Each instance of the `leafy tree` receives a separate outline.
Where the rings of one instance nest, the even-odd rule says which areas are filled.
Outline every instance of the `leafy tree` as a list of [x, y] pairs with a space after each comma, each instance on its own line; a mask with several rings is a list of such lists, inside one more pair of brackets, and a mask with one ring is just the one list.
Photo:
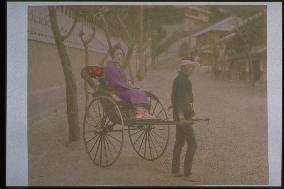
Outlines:
[[[154, 61], [159, 55], [167, 50], [169, 46], [176, 42], [178, 40], [189, 35], [189, 33], [185, 32], [177, 32], [172, 35], [167, 37], [166, 31], [163, 28], [164, 25], [168, 25], [180, 23], [183, 21], [184, 15], [183, 9], [179, 9], [173, 6], [144, 6], [143, 15], [143, 29], [142, 36], [144, 43], [140, 46], [144, 47], [148, 37], [152, 38], [151, 39], [151, 52], [152, 66], [154, 65]], [[130, 51], [128, 52], [132, 52], [134, 47], [139, 45], [139, 40], [141, 36], [141, 31], [139, 30], [139, 26], [141, 22], [137, 22], [139, 19], [139, 6], [123, 6], [119, 7], [115, 6], [110, 7], [111, 11], [105, 16], [107, 19], [111, 29], [111, 35], [119, 37], [127, 44]], [[129, 65], [129, 61], [125, 61], [125, 66]], [[131, 53], [126, 56], [131, 58]]]
[[180, 9], [173, 6], [152, 6], [146, 9], [145, 10], [145, 17], [144, 17], [146, 25], [146, 30], [149, 31], [152, 40], [151, 41], [151, 65], [153, 69], [155, 66], [156, 60], [158, 56], [164, 52], [173, 44], [178, 40], [190, 34], [182, 31], [176, 32], [170, 36], [167, 36], [167, 34], [163, 26], [168, 25], [173, 25], [182, 23], [185, 17], [185, 8]]
[[254, 72], [253, 68], [252, 63], [251, 51], [253, 47], [261, 45], [266, 45], [266, 13], [265, 11], [261, 11], [244, 19], [243, 20], [240, 24], [237, 24], [233, 32], [236, 35], [226, 43], [227, 54], [233, 59], [237, 59], [242, 56], [247, 58], [249, 66], [249, 78], [252, 83], [252, 85], [254, 85], [253, 80]]
[[237, 43], [233, 44], [236, 50], [242, 48], [246, 55], [248, 59], [250, 72], [249, 73], [249, 78], [252, 83], [253, 87], [254, 85], [254, 78], [253, 80], [254, 74], [254, 70], [252, 65], [252, 61], [251, 52], [252, 48], [261, 44], [265, 44], [266, 46], [266, 13], [262, 11], [246, 19], [245, 23], [242, 24], [238, 26], [235, 30], [237, 38], [234, 38], [240, 40], [240, 42], [235, 42]]

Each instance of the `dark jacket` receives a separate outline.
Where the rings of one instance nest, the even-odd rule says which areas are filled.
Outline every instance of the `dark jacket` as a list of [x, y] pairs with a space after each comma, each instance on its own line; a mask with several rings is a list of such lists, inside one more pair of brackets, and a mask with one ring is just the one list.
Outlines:
[[193, 109], [193, 99], [192, 86], [191, 82], [186, 75], [181, 72], [179, 72], [178, 76], [174, 79], [172, 89], [171, 101], [173, 106], [174, 116], [174, 120], [178, 120], [177, 117], [177, 116], [179, 113], [183, 113], [185, 117], [185, 118], [189, 118], [194, 110]]

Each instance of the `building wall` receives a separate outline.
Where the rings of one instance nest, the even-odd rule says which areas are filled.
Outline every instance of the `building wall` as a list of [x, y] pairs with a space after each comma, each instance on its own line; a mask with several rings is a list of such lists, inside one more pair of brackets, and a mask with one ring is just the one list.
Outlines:
[[222, 38], [225, 34], [227, 32], [217, 31], [212, 31], [210, 32], [209, 32], [197, 37], [196, 39], [196, 43], [197, 47], [202, 47], [204, 45], [208, 45], [212, 42], [216, 42]]
[[[28, 38], [28, 119], [31, 120], [45, 116], [48, 112], [55, 111], [58, 107], [65, 106], [65, 80], [58, 53], [56, 48], [48, 12], [47, 6], [29, 6], [28, 11], [28, 26], [27, 30]], [[77, 83], [78, 98], [84, 94], [83, 85], [83, 81], [80, 76], [80, 72], [84, 65], [85, 57], [84, 48], [78, 34], [83, 30], [86, 36], [90, 36], [93, 32], [91, 28], [78, 21], [72, 33], [64, 43], [72, 65], [72, 69]], [[108, 48], [106, 38], [103, 32], [97, 27], [94, 39], [89, 44], [89, 65], [96, 65], [102, 58], [105, 54]], [[60, 32], [66, 34], [72, 26], [73, 19], [57, 11], [57, 15]], [[119, 40], [116, 38], [111, 38], [112, 43], [115, 44]]]
[[[47, 113], [56, 109], [60, 105], [65, 104], [65, 80], [59, 57], [56, 46], [54, 44], [31, 40], [28, 40], [28, 118], [33, 119], [44, 116]], [[67, 52], [71, 61], [72, 69], [77, 83], [77, 87], [78, 97], [84, 93], [83, 86], [83, 81], [80, 76], [80, 72], [84, 65], [85, 57], [84, 50], [82, 49], [67, 47]], [[103, 57], [105, 53], [101, 53], [93, 51], [89, 51], [89, 65], [96, 65]]]

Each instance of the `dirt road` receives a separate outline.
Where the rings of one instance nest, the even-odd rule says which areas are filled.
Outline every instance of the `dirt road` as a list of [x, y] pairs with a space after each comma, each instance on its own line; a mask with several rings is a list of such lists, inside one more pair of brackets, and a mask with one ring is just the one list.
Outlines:
[[[170, 176], [171, 159], [175, 133], [175, 128], [171, 127], [170, 139], [168, 149], [160, 159], [153, 161], [147, 161], [140, 158], [132, 149], [127, 135], [125, 135], [125, 142], [120, 158], [113, 166], [106, 168], [100, 168], [93, 165], [86, 152], [82, 141], [67, 143], [67, 124], [64, 108], [50, 114], [44, 119], [33, 121], [28, 128], [29, 150], [29, 185], [46, 185], [50, 186], [57, 185], [121, 185], [166, 186], [171, 185], [175, 186], [190, 185], [257, 185], [268, 184], [268, 139], [266, 94], [265, 89], [258, 86], [254, 89], [244, 83], [233, 81], [222, 81], [213, 79], [206, 67], [199, 67], [191, 78], [193, 86], [197, 117], [207, 116], [211, 118], [210, 125], [199, 123], [194, 126], [198, 146], [193, 165], [193, 173], [201, 179], [199, 183], [186, 182], [179, 178], [174, 178]], [[157, 94], [167, 108], [170, 102], [170, 93], [172, 82], [177, 72], [173, 69], [154, 70], [147, 75], [146, 79], [136, 85], [149, 90]], [[84, 98], [80, 98], [79, 104], [80, 108], [80, 121], [82, 122], [84, 106]]]

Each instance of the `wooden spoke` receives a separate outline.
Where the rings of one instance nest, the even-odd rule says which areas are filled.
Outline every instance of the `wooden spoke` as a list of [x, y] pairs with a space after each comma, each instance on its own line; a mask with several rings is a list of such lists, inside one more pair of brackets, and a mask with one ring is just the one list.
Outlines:
[[138, 141], [141, 137], [142, 137], [145, 132], [143, 130], [141, 134], [136, 140], [135, 139], [134, 146]]
[[[103, 142], [101, 140], [100, 151], [100, 160], [99, 164], [102, 165], [102, 159], [103, 151], [102, 144]], [[102, 138], [103, 140], [103, 137]]]
[[94, 139], [95, 138], [99, 136], [100, 135], [96, 135], [94, 136], [90, 139], [87, 141], [85, 142], [88, 143]]
[[[133, 125], [128, 125], [128, 131], [130, 139], [131, 145], [132, 143], [133, 148], [138, 155], [144, 159], [149, 160], [154, 160], [160, 157], [165, 151], [167, 147], [169, 138], [169, 125], [164, 125], [160, 123], [159, 125], [155, 125], [154, 123], [148, 122], [143, 123], [138, 123], [141, 124], [141, 129], [138, 131], [133, 130]], [[150, 108], [149, 113], [160, 119], [166, 121], [167, 119], [168, 121], [166, 112], [164, 108], [158, 99], [150, 97]]]
[[167, 139], [161, 136], [153, 130], [152, 133], [154, 134], [163, 140], [167, 140]]
[[156, 137], [154, 137], [152, 133], [150, 135], [154, 138], [155, 142], [159, 145], [160, 148], [162, 148], [162, 146], [158, 140], [157, 141]]
[[100, 138], [99, 136], [93, 145], [90, 151], [89, 150], [90, 154], [94, 148], [96, 145], [96, 144], [100, 139]]
[[152, 159], [153, 158], [152, 153], [152, 151], [150, 141], [149, 133], [147, 133], [148, 141], [149, 146], [149, 150], [151, 158]]
[[130, 134], [130, 136], [133, 136], [140, 132], [143, 132], [143, 130], [139, 130], [134, 133]]
[[[151, 133], [149, 133], [149, 135], [150, 141], [151, 141], [153, 146], [157, 156], [158, 152], [156, 146], [153, 141], [151, 137]], [[149, 143], [149, 145], [150, 145], [150, 144]]]
[[97, 152], [98, 153], [101, 141], [101, 136], [99, 139], [99, 142], [96, 150], [94, 159], [92, 160], [95, 162], [97, 156]]
[[146, 153], [147, 147], [146, 149], [148, 135], [146, 134], [149, 132], [145, 132], [145, 137], [146, 135], [145, 142], [144, 153], [144, 157], [146, 157]]
[[[121, 113], [117, 104], [110, 96], [95, 96], [86, 110], [83, 123], [83, 137], [85, 145], [86, 150], [90, 158], [95, 165], [102, 167], [106, 167], [111, 165], [117, 160], [120, 155], [122, 149], [123, 141], [123, 132], [124, 122]], [[110, 115], [109, 112], [113, 113], [114, 111], [117, 115], [115, 120], [119, 120], [116, 122], [110, 118], [114, 115]]]
[[120, 140], [115, 137], [108, 134], [106, 135], [108, 136], [115, 140], [119, 142], [122, 142]]
[[110, 139], [106, 137], [106, 139], [111, 145], [115, 151], [115, 152], [119, 152], [118, 151], [115, 146], [111, 141]]
[[139, 147], [138, 152], [140, 152], [144, 139], [146, 134], [145, 135], [144, 133], [143, 138]]

